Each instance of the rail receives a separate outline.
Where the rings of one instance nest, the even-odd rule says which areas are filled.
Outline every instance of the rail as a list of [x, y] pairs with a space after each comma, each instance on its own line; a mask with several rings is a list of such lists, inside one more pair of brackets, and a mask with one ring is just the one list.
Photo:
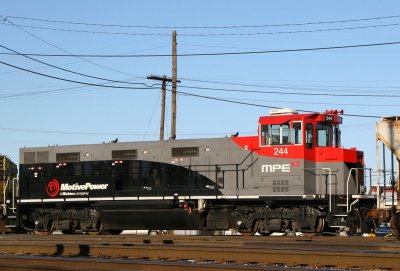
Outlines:
[[[248, 238], [241, 236], [132, 236], [127, 235], [113, 236], [65, 235], [34, 236], [30, 235], [14, 236], [3, 236], [0, 242], [0, 248], [3, 252], [0, 258], [0, 269], [4, 270], [7, 263], [10, 270], [16, 270], [14, 262], [18, 259], [25, 259], [26, 270], [165, 270], [192, 270], [193, 266], [198, 266], [198, 270], [216, 270], [205, 264], [219, 264], [219, 267], [235, 267], [229, 270], [267, 270], [315, 270], [316, 266], [320, 270], [398, 270], [399, 264], [400, 244], [392, 239], [374, 238], [306, 237], [273, 237], [263, 238], [258, 237]], [[118, 269], [116, 264], [105, 266], [104, 261], [118, 260], [127, 263]], [[157, 265], [147, 268], [137, 265], [139, 260], [150, 262], [157, 261]], [[45, 262], [44, 256], [53, 257], [53, 266], [47, 260], [45, 265], [38, 267], [39, 262]], [[66, 269], [71, 266], [75, 268]]]

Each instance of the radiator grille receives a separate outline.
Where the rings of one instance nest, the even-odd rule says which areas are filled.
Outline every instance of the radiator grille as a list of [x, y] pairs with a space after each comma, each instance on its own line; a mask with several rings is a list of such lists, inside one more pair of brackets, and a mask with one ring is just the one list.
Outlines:
[[172, 157], [192, 157], [199, 156], [199, 147], [182, 147], [178, 148], [172, 148]]
[[289, 180], [273, 180], [273, 192], [289, 192]]
[[27, 164], [31, 164], [36, 162], [36, 152], [24, 152], [24, 163]]
[[135, 149], [131, 150], [116, 150], [112, 151], [112, 159], [137, 159], [137, 150]]
[[49, 162], [49, 152], [45, 151], [41, 151], [43, 152], [37, 152], [37, 163], [45, 163]]
[[80, 153], [78, 152], [73, 152], [71, 153], [57, 153], [56, 156], [56, 162], [65, 162], [76, 161], [80, 161]]

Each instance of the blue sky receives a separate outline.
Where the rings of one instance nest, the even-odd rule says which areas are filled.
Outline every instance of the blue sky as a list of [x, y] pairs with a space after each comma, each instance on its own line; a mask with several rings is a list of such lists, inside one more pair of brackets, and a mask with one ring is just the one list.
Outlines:
[[[165, 1], [89, 1], [3, 1], [0, 11], [0, 45], [21, 53], [77, 55], [171, 54], [171, 31], [176, 27], [179, 54], [235, 52], [296, 49], [380, 43], [400, 41], [400, 1]], [[215, 56], [178, 57], [178, 77], [182, 82], [177, 91], [273, 107], [284, 107], [321, 112], [327, 109], [343, 109], [348, 114], [382, 116], [400, 115], [398, 107], [400, 82], [398, 71], [400, 56], [400, 45], [319, 51]], [[157, 140], [159, 136], [160, 90], [156, 89], [121, 89], [87, 86], [38, 75], [0, 64], [0, 102], [3, 117], [0, 126], [0, 151], [17, 161], [19, 147], [109, 142], [118, 137], [120, 141]], [[180, 94], [178, 98], [177, 138], [219, 137], [238, 132], [242, 135], [256, 134], [258, 117], [269, 114], [270, 109], [199, 98]], [[59, 67], [91, 76], [140, 84], [128, 86], [142, 87], [156, 83], [145, 79], [150, 74], [171, 76], [171, 57], [102, 58], [71, 57], [33, 57], [39, 60]], [[343, 145], [365, 151], [367, 165], [375, 169], [375, 124], [380, 118], [353, 117], [345, 116], [342, 131]], [[104, 85], [107, 81], [85, 77], [52, 68], [22, 56], [0, 54], [0, 61], [28, 70], [69, 80]], [[170, 128], [170, 100], [167, 96], [167, 135]], [[346, 96], [329, 96], [325, 94], [353, 95], [388, 95], [384, 97]], [[239, 92], [235, 90], [276, 92], [272, 93]], [[0, 47], [0, 53], [11, 52]], [[97, 24], [91, 26], [76, 23]], [[121, 25], [116, 27], [98, 25]], [[319, 95], [304, 95], [311, 92]], [[157, 26], [172, 28], [153, 28]]]

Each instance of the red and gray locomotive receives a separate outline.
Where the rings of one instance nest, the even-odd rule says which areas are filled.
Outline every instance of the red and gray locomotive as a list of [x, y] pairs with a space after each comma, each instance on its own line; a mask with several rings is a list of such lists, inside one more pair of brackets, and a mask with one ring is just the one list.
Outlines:
[[257, 136], [240, 136], [236, 135], [219, 138], [191, 139], [139, 142], [114, 142], [94, 144], [21, 148], [18, 184], [18, 194], [6, 199], [6, 206], [16, 206], [16, 213], [7, 223], [19, 229], [44, 233], [60, 230], [64, 233], [72, 233], [78, 230], [92, 234], [106, 233], [117, 234], [124, 230], [135, 229], [191, 230], [224, 230], [233, 229], [244, 234], [256, 234], [268, 235], [274, 232], [292, 232], [296, 231], [318, 233], [327, 229], [341, 229], [349, 225], [351, 231], [369, 231], [372, 227], [366, 213], [375, 203], [376, 197], [365, 194], [363, 152], [352, 148], [348, 149], [341, 146], [341, 112], [333, 110], [322, 113], [307, 113], [301, 114], [289, 109], [275, 109], [270, 115], [259, 117]]

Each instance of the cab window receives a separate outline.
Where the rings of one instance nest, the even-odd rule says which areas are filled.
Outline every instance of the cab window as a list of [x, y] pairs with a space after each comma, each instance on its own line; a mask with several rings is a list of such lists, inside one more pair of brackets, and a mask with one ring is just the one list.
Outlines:
[[[296, 126], [296, 131], [294, 132], [290, 127], [289, 121], [288, 123], [280, 124], [261, 125], [260, 144], [264, 146], [273, 145], [288, 145], [294, 142], [300, 142], [295, 144], [301, 144], [301, 124]], [[291, 135], [291, 133], [295, 133], [295, 135]]]
[[301, 145], [302, 143], [302, 123], [300, 122], [293, 122], [293, 124], [290, 135], [291, 135], [291, 143], [298, 145]]
[[306, 148], [313, 148], [313, 125], [311, 123], [307, 123], [306, 126]]
[[325, 123], [318, 123], [317, 126], [317, 146], [324, 147], [330, 147], [334, 146], [335, 147], [339, 147], [340, 145], [340, 130], [337, 124]]
[[325, 123], [318, 123], [316, 128], [317, 130], [317, 146], [322, 147], [331, 146], [331, 134], [330, 129], [331, 129], [330, 125], [329, 125]]

